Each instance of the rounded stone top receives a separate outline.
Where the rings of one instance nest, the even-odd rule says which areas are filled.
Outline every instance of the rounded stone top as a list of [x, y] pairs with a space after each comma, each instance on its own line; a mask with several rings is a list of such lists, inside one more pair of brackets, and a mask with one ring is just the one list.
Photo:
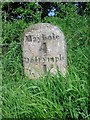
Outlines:
[[23, 57], [23, 61], [24, 69], [25, 73], [27, 74], [29, 78], [37, 78], [41, 76], [46, 74], [49, 70], [51, 74], [56, 74], [58, 68], [63, 75], [65, 75], [66, 71], [67, 62], [66, 51], [66, 45], [63, 32], [56, 26], [52, 25], [48, 23], [38, 23], [33, 25], [32, 25], [24, 31], [23, 41], [22, 45], [22, 49], [23, 53], [22, 52]]
[[52, 31], [57, 32], [57, 31], [61, 33], [62, 35], [63, 33], [58, 27], [53, 25], [49, 23], [38, 23], [33, 25], [32, 25], [29, 27], [25, 29], [24, 34], [28, 33], [29, 32], [38, 31], [39, 32], [43, 32], [43, 31], [47, 33], [48, 31]]

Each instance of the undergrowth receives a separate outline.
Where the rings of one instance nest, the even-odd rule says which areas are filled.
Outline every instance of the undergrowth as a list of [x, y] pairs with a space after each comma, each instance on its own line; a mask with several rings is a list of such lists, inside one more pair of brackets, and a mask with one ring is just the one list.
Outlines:
[[[50, 75], [50, 73], [48, 73], [44, 78], [44, 76], [37, 80], [31, 80], [27, 78], [24, 74], [23, 69], [21, 44], [17, 44], [17, 41], [12, 40], [12, 41], [9, 46], [7, 52], [3, 54], [2, 62], [3, 64], [3, 77], [2, 86], [3, 90], [2, 97], [3, 104], [2, 109], [2, 117], [5, 118], [18, 118], [26, 119], [24, 118], [37, 119], [52, 119], [50, 118], [57, 120], [57, 119], [66, 120], [89, 120], [90, 114], [89, 116], [88, 109], [89, 99], [88, 71], [88, 61], [89, 63], [88, 56], [88, 38], [89, 40], [88, 33], [88, 28], [87, 21], [85, 17], [82, 18], [74, 16], [76, 17], [73, 19], [68, 17], [64, 19], [60, 19], [56, 17], [48, 18], [43, 22], [48, 22], [58, 26], [64, 32], [66, 40], [67, 46], [67, 62], [68, 60], [67, 73], [65, 77], [63, 77], [58, 70], [56, 75]], [[14, 27], [14, 25], [21, 24], [16, 22], [11, 25]], [[16, 29], [13, 34], [15, 34]], [[21, 32], [23, 31], [22, 29]]]

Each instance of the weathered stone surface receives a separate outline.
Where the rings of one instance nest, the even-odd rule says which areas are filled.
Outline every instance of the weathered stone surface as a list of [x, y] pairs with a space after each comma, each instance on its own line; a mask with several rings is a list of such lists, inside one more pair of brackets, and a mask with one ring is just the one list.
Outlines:
[[23, 57], [23, 61], [24, 69], [25, 73], [30, 77], [28, 78], [38, 78], [43, 75], [47, 73], [47, 71], [50, 71], [50, 73], [54, 74], [58, 71], [57, 70], [58, 67], [60, 71], [64, 76], [66, 72], [67, 61], [66, 52], [66, 46], [64, 38], [64, 34], [63, 33], [59, 28], [48, 23], [38, 23], [25, 30], [24, 34], [23, 45], [22, 43]]

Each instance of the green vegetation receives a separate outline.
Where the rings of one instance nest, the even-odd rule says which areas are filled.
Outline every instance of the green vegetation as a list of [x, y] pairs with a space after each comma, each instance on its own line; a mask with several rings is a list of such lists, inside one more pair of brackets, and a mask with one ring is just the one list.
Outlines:
[[48, 120], [52, 118], [52, 119], [57, 120], [90, 120], [89, 107], [90, 101], [89, 96], [90, 98], [89, 89], [89, 73], [88, 67], [89, 59], [88, 57], [89, 53], [89, 49], [88, 40], [89, 42], [88, 22], [89, 16], [85, 14], [83, 16], [79, 16], [79, 15], [70, 11], [70, 6], [68, 10], [72, 14], [68, 14], [64, 17], [60, 19], [60, 16], [49, 17], [45, 17], [43, 21], [43, 22], [47, 22], [57, 26], [64, 32], [65, 38], [67, 45], [67, 58], [68, 64], [66, 77], [62, 76], [58, 70], [57, 74], [55, 76], [51, 76], [49, 72], [45, 77], [40, 78], [40, 80], [30, 80], [25, 76], [23, 72], [22, 55], [22, 50], [21, 46], [22, 40], [22, 34], [25, 28], [34, 23], [32, 21], [28, 22], [28, 23], [23, 20], [16, 20], [3, 22], [4, 27], [3, 28], [3, 43], [11, 44], [7, 47], [3, 47], [3, 56], [2, 60], [3, 66], [3, 77], [2, 86], [3, 90], [2, 97], [3, 102], [2, 111], [2, 117], [5, 118], [14, 118], [23, 119], [27, 118], [34, 119], [44, 119], [44, 118]]

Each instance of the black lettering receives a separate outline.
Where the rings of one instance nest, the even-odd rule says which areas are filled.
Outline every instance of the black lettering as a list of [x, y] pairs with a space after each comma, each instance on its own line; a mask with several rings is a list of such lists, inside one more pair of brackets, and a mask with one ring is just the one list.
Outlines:
[[50, 58], [53, 63], [54, 61], [54, 57], [53, 57], [51, 58]]
[[59, 59], [59, 57], [55, 57], [55, 58], [56, 63]]
[[32, 64], [34, 61], [34, 59], [32, 57], [30, 61]]
[[38, 58], [39, 62], [41, 61], [41, 58]]
[[43, 50], [45, 54], [47, 52], [47, 48], [46, 43], [43, 43]]
[[37, 37], [38, 41], [39, 44], [40, 41], [40, 37]]
[[29, 58], [24, 57], [24, 62], [29, 63]]
[[47, 66], [45, 65], [43, 65], [43, 70], [45, 74], [47, 71]]
[[38, 57], [35, 57], [35, 62], [39, 61], [38, 60]]
[[36, 37], [33, 37], [33, 42], [36, 42]]
[[29, 36], [26, 36], [26, 41], [31, 42], [32, 42], [32, 38], [31, 35], [27, 35]]
[[60, 54], [59, 53], [59, 58], [60, 60], [64, 60], [64, 57]]
[[49, 34], [48, 39], [51, 40], [52, 40], [52, 38]]
[[56, 39], [59, 39], [59, 36], [57, 34]]
[[56, 38], [55, 39], [55, 34], [53, 32], [52, 34], [54, 41]]
[[47, 58], [48, 60], [49, 63], [50, 58]]
[[34, 72], [33, 74], [32, 70], [28, 69], [29, 70], [29, 74], [34, 76], [35, 78]]
[[61, 54], [59, 54], [59, 58], [61, 61], [62, 57]]
[[46, 60], [46, 58], [43, 58], [43, 64]]
[[47, 39], [45, 35], [43, 33], [42, 35], [42, 39], [45, 40]]
[[31, 70], [29, 68], [29, 72], [31, 76]]

